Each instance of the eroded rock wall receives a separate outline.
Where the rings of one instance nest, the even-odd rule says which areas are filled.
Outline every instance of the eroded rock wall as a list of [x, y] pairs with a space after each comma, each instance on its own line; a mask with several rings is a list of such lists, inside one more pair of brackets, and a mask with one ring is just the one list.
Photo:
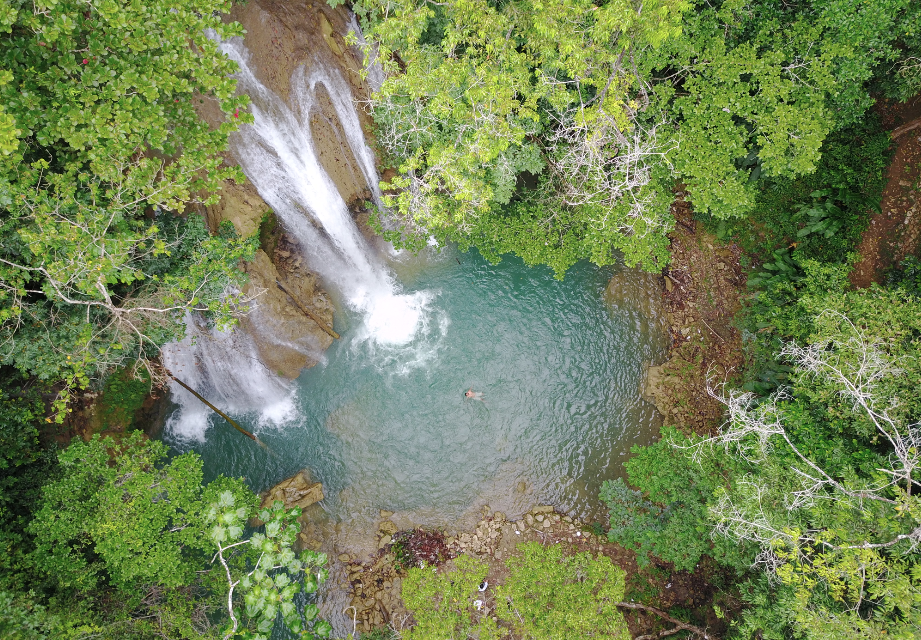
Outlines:
[[[235, 6], [229, 17], [241, 23], [246, 30], [245, 43], [252, 55], [253, 66], [260, 80], [275, 93], [288, 102], [290, 96], [290, 79], [298, 67], [304, 66], [308, 71], [316, 66], [338, 70], [351, 86], [356, 100], [362, 101], [367, 95], [368, 87], [361, 77], [362, 55], [358, 48], [348, 46], [345, 41], [351, 18], [344, 5], [332, 10], [323, 0], [258, 0]], [[350, 205], [370, 196], [364, 177], [347, 144], [344, 134], [327, 95], [321, 90], [320, 107], [311, 118], [312, 134], [318, 149], [321, 163], [336, 185], [344, 200]], [[359, 108], [363, 129], [370, 130], [371, 119]]]

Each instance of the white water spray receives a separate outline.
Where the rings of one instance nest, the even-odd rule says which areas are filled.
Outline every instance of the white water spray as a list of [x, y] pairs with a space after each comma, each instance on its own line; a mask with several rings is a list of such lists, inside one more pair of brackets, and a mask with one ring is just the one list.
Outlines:
[[[255, 343], [249, 335], [241, 331], [221, 332], [207, 326], [199, 316], [186, 315], [186, 336], [181, 342], [167, 344], [162, 351], [164, 365], [173, 374], [226, 412], [236, 415], [253, 414], [258, 426], [283, 424], [295, 417], [296, 411], [291, 384], [268, 370], [260, 361]], [[183, 439], [203, 441], [214, 412], [185, 389], [175, 383], [171, 383], [171, 397], [181, 408], [171, 416], [166, 426], [167, 430]]]
[[241, 128], [231, 141], [234, 154], [246, 174], [286, 228], [307, 250], [308, 265], [341, 294], [346, 304], [362, 315], [368, 336], [377, 343], [395, 345], [410, 343], [420, 328], [429, 296], [423, 293], [401, 294], [391, 274], [358, 230], [338, 189], [320, 163], [310, 128], [310, 116], [319, 111], [318, 91], [322, 87], [329, 97], [349, 147], [375, 199], [379, 199], [378, 179], [373, 152], [366, 144], [348, 84], [337, 71], [318, 67], [308, 73], [302, 66], [296, 70], [290, 84], [290, 107], [258, 80], [249, 65], [249, 54], [240, 38], [221, 43], [221, 49], [239, 64], [238, 83], [240, 90], [250, 96], [255, 123]]
[[[381, 201], [375, 159], [365, 140], [348, 84], [338, 71], [317, 66], [309, 72], [300, 66], [291, 78], [288, 104], [262, 84], [250, 66], [250, 56], [240, 37], [221, 43], [221, 50], [239, 64], [238, 88], [250, 96], [254, 125], [243, 125], [231, 139], [231, 148], [242, 169], [288, 232], [305, 248], [307, 263], [362, 321], [355, 332], [353, 346], [365, 345], [374, 359], [400, 359], [407, 369], [423, 364], [436, 350], [430, 342], [447, 329], [447, 318], [442, 313], [434, 324], [428, 320], [431, 292], [403, 294], [387, 267], [359, 231], [335, 183], [323, 168], [311, 133], [310, 118], [321, 110], [318, 90], [325, 90], [345, 138], [345, 142], [376, 202]], [[296, 415], [292, 386], [268, 370], [259, 360], [253, 339], [239, 329], [228, 334], [210, 331], [189, 317], [186, 340], [165, 346], [162, 357], [168, 369], [229, 413], [257, 413], [259, 425], [283, 423]], [[183, 438], [204, 439], [211, 411], [174, 383], [171, 392], [182, 409], [171, 416], [167, 429]]]

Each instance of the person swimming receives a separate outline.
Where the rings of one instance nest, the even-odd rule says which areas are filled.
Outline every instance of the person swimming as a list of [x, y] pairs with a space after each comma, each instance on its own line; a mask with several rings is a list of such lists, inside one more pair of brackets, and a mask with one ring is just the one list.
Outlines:
[[464, 394], [464, 397], [484, 402], [483, 396], [483, 392], [476, 392], [471, 389], [467, 390]]

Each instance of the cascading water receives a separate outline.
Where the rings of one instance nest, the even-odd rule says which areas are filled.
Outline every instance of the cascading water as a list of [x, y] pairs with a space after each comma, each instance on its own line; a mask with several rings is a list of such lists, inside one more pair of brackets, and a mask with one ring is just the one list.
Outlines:
[[[371, 93], [380, 90], [385, 80], [385, 76], [378, 57], [379, 53], [377, 45], [374, 45], [366, 62], [365, 70], [367, 74], [366, 81], [371, 91]], [[364, 51], [368, 44], [364, 37], [357, 18], [356, 14], [351, 14], [349, 25], [349, 32], [355, 35], [358, 44]]]
[[[436, 322], [430, 322], [433, 293], [424, 291], [404, 295], [382, 260], [359, 231], [340, 192], [321, 164], [310, 126], [311, 116], [320, 110], [320, 87], [326, 92], [349, 148], [375, 201], [380, 198], [374, 154], [366, 144], [348, 84], [337, 71], [316, 66], [308, 73], [302, 65], [291, 78], [289, 105], [260, 82], [250, 65], [250, 56], [240, 37], [221, 43], [221, 49], [239, 64], [238, 88], [250, 96], [254, 125], [244, 125], [231, 139], [232, 150], [244, 172], [287, 230], [306, 249], [308, 266], [322, 277], [324, 284], [337, 292], [344, 304], [362, 320], [353, 334], [353, 347], [363, 346], [380, 361], [401, 360], [404, 370], [420, 365], [434, 355], [432, 340], [445, 333], [448, 317], [435, 313]], [[259, 414], [258, 424], [283, 422], [294, 414], [291, 385], [266, 369], [259, 360], [252, 339], [240, 330], [227, 334], [208, 330], [189, 319], [187, 339], [164, 348], [164, 363], [173, 373], [205, 394], [211, 394], [231, 410]], [[173, 398], [181, 405], [166, 427], [180, 436], [203, 440], [209, 413], [186, 391], [173, 384]]]
[[364, 332], [367, 338], [382, 344], [398, 345], [410, 342], [420, 329], [429, 296], [423, 293], [402, 296], [394, 279], [359, 231], [336, 185], [321, 165], [311, 132], [310, 116], [318, 110], [318, 89], [322, 86], [326, 90], [345, 136], [347, 144], [375, 198], [379, 197], [374, 156], [366, 144], [348, 84], [337, 71], [316, 67], [308, 73], [303, 66], [295, 71], [290, 87], [291, 108], [257, 79], [249, 64], [249, 55], [241, 39], [235, 39], [221, 44], [222, 50], [240, 65], [237, 86], [251, 97], [255, 124], [242, 127], [232, 142], [234, 154], [246, 174], [289, 232], [307, 248], [308, 265], [342, 295], [347, 305], [364, 316]]
[[[188, 315], [185, 320], [187, 336], [180, 342], [166, 345], [162, 353], [164, 364], [169, 371], [225, 410], [236, 415], [254, 415], [256, 424], [282, 424], [294, 416], [295, 407], [291, 384], [268, 370], [261, 362], [254, 342], [246, 333], [239, 331], [222, 332], [207, 326], [199, 316]], [[213, 412], [190, 393], [175, 383], [171, 383], [172, 398], [181, 408], [170, 417], [166, 429], [182, 438], [203, 441]]]
[[[239, 87], [251, 96], [255, 125], [243, 127], [233, 141], [235, 156], [268, 204], [308, 254], [309, 264], [341, 302], [336, 325], [343, 337], [329, 348], [319, 366], [306, 370], [290, 384], [263, 368], [246, 333], [218, 334], [192, 323], [188, 340], [165, 351], [168, 367], [228, 412], [245, 428], [257, 432], [267, 447], [259, 447], [230, 428], [203, 433], [210, 413], [182, 390], [173, 392], [183, 407], [163, 438], [179, 450], [193, 450], [203, 457], [206, 481], [220, 474], [243, 477], [258, 492], [304, 469], [324, 487], [325, 499], [311, 511], [307, 531], [334, 559], [339, 553], [376, 554], [381, 508], [393, 512], [391, 519], [400, 527], [444, 527], [453, 531], [475, 523], [484, 504], [516, 518], [537, 502], [552, 504], [584, 519], [603, 517], [597, 495], [602, 481], [619, 476], [631, 445], [648, 443], [659, 431], [656, 411], [639, 396], [645, 364], [660, 358], [667, 340], [654, 300], [660, 299], [657, 280], [631, 270], [576, 264], [561, 282], [547, 268], [529, 268], [512, 256], [493, 266], [474, 250], [398, 257], [374, 251], [355, 226], [340, 195], [319, 159], [329, 163], [328, 146], [312, 138], [311, 124], [323, 119], [340, 121], [332, 128], [357, 175], [377, 197], [373, 158], [364, 142], [345, 79], [333, 70], [297, 71], [291, 81], [287, 104], [256, 79], [241, 41], [221, 44], [225, 52], [240, 64]], [[331, 583], [320, 604], [341, 637], [352, 630], [352, 620], [341, 614], [348, 593]], [[285, 429], [258, 430], [266, 421], [285, 422]], [[265, 329], [258, 307], [246, 321]], [[465, 396], [468, 388], [483, 393], [482, 402]], [[315, 130], [319, 141], [326, 130], [322, 122]]]

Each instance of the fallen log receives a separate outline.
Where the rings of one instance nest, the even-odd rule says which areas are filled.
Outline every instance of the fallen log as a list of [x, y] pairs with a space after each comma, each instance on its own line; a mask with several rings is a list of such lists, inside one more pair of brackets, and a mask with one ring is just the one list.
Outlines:
[[[710, 635], [707, 631], [678, 619], [671, 616], [663, 610], [647, 605], [630, 602], [615, 602], [614, 606], [637, 610], [648, 611], [676, 625], [675, 629], [688, 631], [694, 636], [698, 636], [706, 640], [719, 640], [714, 636]], [[668, 630], [654, 636], [641, 636], [642, 638], [647, 639], [666, 636], [678, 632], [675, 630]]]
[[897, 128], [891, 132], [891, 137], [893, 140], [908, 132], [917, 128], [921, 126], [921, 118], [916, 118], [916, 119]]
[[170, 377], [191, 393], [207, 406], [210, 408], [227, 421], [236, 429], [254, 441], [261, 444], [259, 440], [251, 433], [244, 429], [226, 414], [212, 404], [188, 385], [171, 374]]

